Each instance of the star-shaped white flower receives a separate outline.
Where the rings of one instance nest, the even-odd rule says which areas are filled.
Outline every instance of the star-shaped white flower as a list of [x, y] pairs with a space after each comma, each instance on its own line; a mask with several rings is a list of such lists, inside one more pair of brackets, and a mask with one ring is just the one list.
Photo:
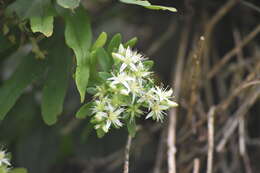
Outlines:
[[150, 112], [146, 117], [146, 119], [151, 118], [157, 121], [162, 121], [164, 117], [165, 114], [166, 116], [166, 113], [164, 111], [168, 109], [169, 109], [169, 107], [164, 105], [160, 105], [159, 103], [154, 103], [154, 105], [150, 107], [151, 111]]
[[114, 75], [113, 73], [113, 77], [107, 79], [112, 81], [111, 84], [112, 87], [115, 87], [116, 84], [121, 84], [127, 88], [128, 89], [129, 89], [129, 85], [128, 82], [133, 81], [135, 80], [133, 79], [135, 78], [131, 77], [124, 72], [121, 73], [117, 74], [119, 75]]
[[168, 89], [163, 89], [159, 87], [154, 87], [156, 88], [152, 88], [152, 90], [156, 95], [157, 101], [162, 102], [166, 102], [168, 106], [169, 105], [171, 107], [176, 107], [179, 105], [175, 102], [170, 100], [172, 97], [172, 93], [173, 93], [172, 89], [166, 90]]
[[122, 62], [122, 64], [120, 68], [120, 72], [124, 71], [126, 68], [127, 67], [131, 67], [129, 68], [133, 71], [137, 71], [136, 63], [140, 61], [143, 61], [144, 59], [141, 54], [139, 54], [136, 52], [131, 50], [131, 49], [129, 46], [126, 50], [123, 46], [124, 45], [120, 45], [119, 50], [117, 53], [112, 53], [113, 58], [117, 59]]
[[108, 111], [107, 109], [108, 112], [106, 117], [105, 124], [102, 128], [104, 131], [104, 132], [108, 132], [109, 129], [112, 124], [117, 128], [122, 126], [123, 125], [121, 121], [119, 119], [121, 118], [120, 115], [124, 110], [123, 108], [119, 108], [117, 109], [111, 105], [109, 104], [107, 107]]

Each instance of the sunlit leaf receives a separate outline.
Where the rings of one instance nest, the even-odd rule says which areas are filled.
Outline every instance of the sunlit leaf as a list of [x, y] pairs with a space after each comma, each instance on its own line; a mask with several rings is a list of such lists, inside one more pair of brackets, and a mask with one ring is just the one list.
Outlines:
[[88, 83], [90, 69], [89, 68], [89, 64], [90, 54], [88, 50], [89, 50], [91, 43], [92, 33], [91, 35], [90, 21], [88, 16], [85, 10], [81, 8], [79, 8], [73, 13], [69, 14], [65, 16], [66, 25], [65, 30], [65, 37], [67, 45], [72, 48], [76, 56], [77, 62], [76, 72], [75, 77], [77, 87], [80, 94], [81, 100], [81, 102], [84, 102], [86, 90]]
[[57, 0], [57, 2], [61, 7], [65, 8], [74, 9], [78, 7], [80, 3], [80, 0]]
[[50, 37], [52, 35], [53, 31], [53, 23], [54, 17], [50, 15], [46, 15], [44, 16], [40, 16], [32, 17], [30, 18], [30, 22], [31, 28], [33, 32], [39, 32], [43, 33], [46, 37]]
[[129, 4], [139, 5], [149, 9], [156, 10], [167, 10], [173, 12], [177, 12], [176, 8], [171, 7], [167, 7], [158, 5], [152, 5], [150, 2], [141, 0], [119, 0], [124, 3]]
[[102, 32], [97, 39], [93, 45], [91, 49], [94, 50], [96, 49], [104, 46], [107, 40], [107, 34], [104, 32]]

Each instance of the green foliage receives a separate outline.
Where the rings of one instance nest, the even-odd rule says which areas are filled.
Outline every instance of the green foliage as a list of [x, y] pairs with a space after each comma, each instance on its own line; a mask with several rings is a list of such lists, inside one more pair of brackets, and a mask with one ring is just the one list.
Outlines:
[[54, 17], [51, 15], [47, 15], [45, 16], [41, 16], [31, 17], [30, 20], [31, 28], [33, 32], [39, 32], [43, 33], [46, 37], [50, 37], [52, 35], [53, 31], [53, 25]]
[[65, 8], [74, 9], [78, 7], [80, 3], [80, 0], [57, 0], [57, 2], [61, 7]]
[[91, 109], [93, 105], [93, 104], [94, 103], [90, 102], [86, 104], [85, 104], [80, 108], [76, 114], [76, 117], [80, 119], [82, 119], [86, 118], [86, 117], [91, 115], [92, 112]]
[[77, 62], [76, 72], [75, 76], [76, 84], [80, 94], [81, 101], [82, 103], [85, 99], [86, 88], [87, 88], [90, 70], [89, 66], [90, 56], [89, 49], [91, 45], [91, 41], [92, 35], [90, 25], [90, 20], [86, 11], [81, 8], [78, 8], [75, 12], [74, 14], [69, 14], [65, 16], [66, 25], [65, 30], [65, 37], [67, 45], [72, 48], [76, 56]]
[[124, 48], [125, 46], [127, 49], [128, 46], [132, 48], [135, 46], [138, 41], [138, 39], [139, 38], [135, 37], [131, 39], [124, 44]]
[[119, 46], [122, 41], [122, 37], [121, 34], [117, 33], [119, 34], [114, 35], [108, 45], [107, 50], [108, 54], [111, 55], [111, 53], [117, 50]]
[[141, 0], [119, 0], [122, 2], [128, 4], [130, 4], [142, 6], [149, 9], [156, 10], [167, 10], [173, 12], [177, 12], [176, 8], [170, 7], [161, 6], [157, 5], [152, 5], [150, 2]]
[[24, 89], [40, 76], [44, 72], [46, 65], [44, 61], [36, 59], [30, 53], [30, 55], [23, 57], [22, 61], [18, 68], [17, 69], [13, 74], [10, 79], [6, 81], [2, 87], [0, 89], [0, 108], [1, 106], [0, 113], [0, 119], [2, 120], [15, 103], [20, 96], [23, 92]]
[[107, 38], [107, 34], [104, 32], [102, 32], [97, 39], [93, 45], [91, 49], [92, 50], [94, 50], [102, 47], [106, 44]]
[[[57, 120], [57, 116], [62, 113], [63, 107], [63, 103], [67, 89], [68, 83], [69, 73], [71, 68], [71, 64], [72, 60], [70, 58], [70, 51], [61, 43], [59, 43], [56, 48], [57, 49], [52, 50], [48, 56], [50, 62], [48, 68], [48, 73], [46, 78], [45, 85], [43, 91], [42, 106], [41, 104], [43, 119], [46, 123], [50, 125], [54, 124]], [[63, 50], [65, 51], [60, 51]]]
[[[110, 72], [114, 63], [112, 56], [112, 52], [116, 52], [120, 44], [122, 44], [122, 37], [120, 33], [115, 34], [109, 41], [106, 31], [101, 33], [92, 45], [92, 35], [90, 18], [86, 10], [80, 7], [80, 0], [58, 0], [54, 1], [48, 0], [14, 0], [7, 8], [5, 14], [8, 16], [15, 14], [19, 17], [20, 21], [25, 22], [30, 21], [30, 28], [33, 33], [41, 33], [47, 37], [51, 37], [53, 34], [55, 18], [63, 19], [65, 24], [65, 30], [64, 34], [66, 45], [62, 44], [64, 40], [59, 38], [54, 35], [54, 43], [51, 43], [52, 47], [45, 48], [42, 44], [42, 40], [32, 36], [28, 38], [32, 47], [32, 52], [35, 54], [30, 54], [22, 59], [20, 64], [9, 80], [5, 81], [3, 86], [0, 89], [0, 119], [3, 119], [8, 112], [22, 94], [24, 89], [40, 77], [44, 78], [44, 83], [41, 108], [43, 119], [46, 124], [51, 125], [57, 122], [58, 115], [62, 113], [63, 107], [63, 102], [67, 91], [68, 79], [71, 73], [72, 62], [76, 62], [75, 63], [75, 82], [80, 95], [80, 101], [84, 103], [86, 92], [93, 94], [97, 92], [95, 86], [104, 82], [111, 76]], [[121, 2], [138, 5], [148, 8], [158, 10], [156, 9], [175, 11], [174, 8], [152, 5], [148, 1], [128, 0], [121, 0]], [[84, 118], [90, 111], [91, 104], [87, 103], [80, 109], [76, 115], [77, 118]], [[0, 51], [5, 51], [13, 45], [5, 36], [0, 35], [0, 42], [2, 45]], [[137, 38], [135, 37], [123, 44], [125, 48], [134, 46], [137, 42]], [[24, 23], [19, 23], [19, 30], [29, 32]], [[72, 56], [69, 49], [70, 47], [73, 51], [77, 60], [72, 61]], [[148, 67], [152, 66], [152, 62], [146, 61], [145, 64]], [[103, 132], [98, 132], [99, 136], [103, 136]], [[4, 24], [5, 28], [9, 28]]]
[[52, 9], [51, 2], [51, 0], [17, 0], [7, 7], [7, 14], [11, 15], [11, 13], [16, 13], [21, 20], [27, 19], [31, 17], [39, 17], [46, 16], [46, 12]]

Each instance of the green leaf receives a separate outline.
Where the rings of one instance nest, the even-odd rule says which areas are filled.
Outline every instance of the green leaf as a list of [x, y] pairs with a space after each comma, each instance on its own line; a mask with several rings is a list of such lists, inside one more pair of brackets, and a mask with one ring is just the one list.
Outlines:
[[44, 16], [46, 10], [50, 10], [51, 6], [51, 0], [17, 0], [7, 7], [6, 12], [8, 14], [15, 13], [23, 20], [27, 18], [38, 16]]
[[168, 7], [156, 5], [153, 5], [145, 7], [146, 8], [154, 10], [167, 10], [173, 12], [177, 12], [177, 9], [172, 7]]
[[108, 45], [107, 51], [110, 56], [112, 56], [111, 53], [115, 51], [119, 48], [120, 43], [121, 45], [122, 38], [121, 34], [117, 33], [119, 34], [114, 35]]
[[11, 173], [27, 173], [27, 170], [24, 168], [15, 168], [13, 169], [12, 169], [8, 172]]
[[104, 48], [99, 48], [96, 53], [96, 55], [98, 59], [99, 65], [100, 63], [101, 70], [109, 72], [107, 71], [111, 70], [113, 63], [113, 59], [108, 54], [105, 50]]
[[150, 6], [151, 5], [150, 2], [141, 0], [119, 0], [122, 2], [127, 4], [131, 4], [143, 6], [145, 7], [146, 6]]
[[49, 62], [50, 60], [49, 68], [44, 88], [43, 89], [43, 95], [42, 102], [41, 106], [43, 119], [46, 124], [51, 125], [55, 123], [56, 123], [58, 115], [62, 113], [63, 108], [63, 104], [65, 97], [68, 85], [69, 73], [71, 68], [71, 64], [72, 62], [70, 54], [68, 50], [62, 43], [59, 43], [56, 48], [49, 52], [48, 56]]
[[150, 2], [141, 0], [119, 0], [122, 2], [128, 4], [130, 4], [142, 6], [149, 9], [156, 10], [167, 10], [173, 12], [177, 12], [177, 9], [172, 7], [168, 7], [157, 5], [152, 5]]
[[72, 48], [76, 56], [77, 64], [75, 77], [77, 87], [80, 94], [81, 100], [81, 102], [83, 102], [85, 98], [86, 89], [88, 84], [89, 74], [90, 69], [89, 68], [89, 64], [90, 54], [88, 50], [89, 50], [91, 43], [92, 33], [91, 35], [90, 21], [88, 16], [85, 10], [81, 8], [79, 8], [74, 12], [76, 13], [70, 14], [65, 16], [66, 25], [65, 30], [65, 39], [68, 46]]
[[32, 17], [30, 18], [30, 22], [31, 28], [34, 33], [36, 32], [40, 32], [44, 34], [46, 37], [50, 37], [52, 35], [53, 31], [53, 25], [54, 17], [51, 15], [46, 15], [44, 16], [40, 16]]
[[10, 79], [4, 83], [4, 84], [0, 89], [0, 119], [1, 121], [16, 102], [17, 100], [23, 92], [24, 89], [35, 80], [44, 72], [45, 68], [45, 62], [41, 60], [36, 59], [31, 55], [29, 55], [23, 58], [21, 63], [16, 70], [12, 75]]
[[83, 119], [92, 114], [92, 110], [91, 109], [93, 106], [93, 102], [88, 102], [90, 103], [85, 104], [80, 108], [76, 114], [76, 118]]
[[100, 78], [104, 80], [106, 80], [111, 77], [111, 74], [106, 72], [100, 72], [98, 73]]
[[74, 9], [78, 7], [80, 3], [80, 0], [57, 0], [57, 2], [61, 7], [65, 8]]
[[127, 124], [127, 128], [129, 133], [131, 137], [135, 137], [136, 133], [137, 130], [135, 121], [128, 121]]
[[87, 93], [92, 94], [90, 95], [95, 95], [97, 93], [97, 89], [94, 87], [88, 87], [87, 89]]
[[146, 60], [148, 61], [144, 61], [143, 64], [149, 69], [153, 67], [154, 63], [152, 60]]
[[107, 34], [104, 32], [102, 32], [97, 39], [93, 45], [91, 49], [92, 50], [94, 50], [100, 48], [104, 46], [107, 40]]
[[128, 46], [132, 48], [133, 47], [135, 46], [138, 40], [138, 39], [139, 38], [135, 37], [131, 39], [124, 44], [124, 47], [127, 48]]

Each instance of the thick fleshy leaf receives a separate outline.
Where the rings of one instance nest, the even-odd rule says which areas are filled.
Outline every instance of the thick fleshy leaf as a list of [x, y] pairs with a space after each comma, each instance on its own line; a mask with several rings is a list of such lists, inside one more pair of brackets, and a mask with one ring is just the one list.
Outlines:
[[150, 2], [141, 0], [119, 0], [124, 3], [129, 4], [139, 5], [149, 9], [156, 10], [167, 10], [173, 12], [177, 12], [177, 9], [172, 7], [168, 7], [157, 5], [152, 5]]
[[91, 115], [92, 111], [91, 108], [93, 107], [93, 103], [92, 102], [88, 102], [90, 103], [85, 104], [80, 108], [76, 114], [76, 118], [83, 119], [90, 115]]
[[91, 49], [92, 50], [94, 50], [100, 48], [104, 46], [107, 40], [107, 34], [104, 32], [102, 32], [97, 39], [93, 45]]
[[124, 47], [127, 48], [128, 46], [132, 48], [135, 46], [138, 40], [138, 39], [139, 38], [135, 37], [131, 39], [124, 44]]
[[108, 54], [105, 50], [104, 48], [99, 48], [96, 53], [97, 58], [100, 66], [101, 68], [101, 70], [106, 71], [107, 71], [111, 70], [113, 63], [113, 59]]
[[67, 14], [65, 17], [66, 24], [65, 31], [65, 37], [67, 45], [72, 48], [76, 56], [77, 64], [75, 77], [77, 87], [80, 94], [81, 100], [81, 102], [83, 102], [85, 98], [86, 89], [88, 84], [89, 74], [90, 69], [89, 68], [90, 54], [88, 50], [89, 50], [91, 43], [92, 33], [91, 35], [90, 21], [88, 16], [85, 10], [81, 8], [79, 8], [74, 12], [76, 13]]
[[65, 8], [74, 9], [78, 7], [80, 3], [80, 0], [57, 0], [57, 2], [61, 7]]
[[42, 105], [41, 106], [43, 119], [46, 124], [51, 125], [55, 123], [56, 123], [58, 115], [62, 113], [63, 108], [63, 104], [67, 89], [68, 85], [69, 74], [71, 67], [72, 60], [71, 58], [70, 51], [61, 43], [59, 43], [56, 48], [49, 52], [48, 56], [49, 64], [49, 68], [45, 84], [43, 91]]
[[117, 50], [120, 44], [121, 44], [122, 38], [121, 34], [117, 33], [119, 34], [114, 35], [108, 45], [107, 51], [110, 56], [112, 56], [111, 53]]
[[24, 19], [37, 16], [44, 16], [44, 12], [45, 14], [46, 10], [49, 10], [51, 6], [51, 0], [17, 0], [12, 3], [12, 4], [8, 6], [6, 11], [7, 13], [8, 14], [15, 13], [22, 19]]
[[30, 22], [31, 28], [33, 32], [39, 32], [43, 33], [46, 37], [50, 37], [52, 35], [53, 31], [53, 25], [54, 17], [51, 15], [45, 14], [47, 15], [42, 16], [38, 16], [32, 17], [30, 18]]
[[41, 75], [44, 71], [46, 66], [44, 61], [42, 60], [35, 59], [32, 55], [29, 55], [23, 58], [21, 63], [16, 70], [12, 75], [10, 79], [4, 82], [3, 86], [0, 89], [0, 120], [2, 120], [8, 112], [13, 106], [17, 100], [23, 92], [24, 89]]

